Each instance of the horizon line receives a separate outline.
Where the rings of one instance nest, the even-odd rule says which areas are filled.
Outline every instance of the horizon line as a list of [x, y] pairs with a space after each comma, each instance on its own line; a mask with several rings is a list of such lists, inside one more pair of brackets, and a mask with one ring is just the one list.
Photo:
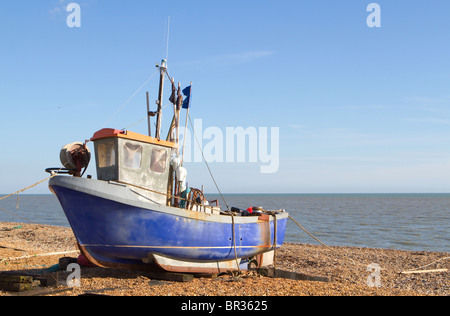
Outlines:
[[[279, 193], [281, 192], [275, 193], [270, 193], [266, 192], [262, 193], [255, 193], [249, 192], [251, 193], [221, 193], [224, 195], [365, 195], [388, 195], [411, 194], [450, 194], [450, 192], [299, 192], [295, 193], [291, 192]], [[20, 193], [21, 196], [52, 195], [52, 196], [55, 194], [49, 193]], [[215, 192], [206, 192], [205, 195], [220, 195], [220, 193]], [[9, 194], [0, 194], [0, 197], [8, 195]]]

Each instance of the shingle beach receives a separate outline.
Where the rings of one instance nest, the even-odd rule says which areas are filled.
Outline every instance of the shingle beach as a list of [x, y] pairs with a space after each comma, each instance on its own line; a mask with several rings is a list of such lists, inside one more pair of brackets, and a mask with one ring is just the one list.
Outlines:
[[[211, 278], [195, 278], [190, 282], [185, 283], [153, 280], [144, 272], [113, 270], [98, 268], [81, 268], [81, 286], [53, 295], [76, 296], [84, 294], [95, 294], [119, 296], [427, 296], [450, 296], [450, 283], [449, 272], [426, 272], [402, 275], [403, 271], [413, 270], [430, 271], [450, 268], [450, 253], [363, 248], [355, 247], [330, 247], [293, 243], [283, 245], [277, 252], [277, 269], [305, 274], [314, 277], [328, 277], [331, 282], [301, 281], [279, 278], [270, 278], [259, 275], [255, 272], [247, 272], [239, 276], [234, 276], [226, 274]], [[0, 224], [0, 274], [10, 271], [27, 272], [38, 269], [45, 270], [57, 264], [62, 256], [77, 257], [77, 253], [59, 254], [77, 250], [75, 238], [70, 228], [40, 225], [9, 223]], [[12, 295], [8, 292], [0, 291], [0, 296]], [[379, 267], [378, 279], [373, 275], [378, 271], [372, 267]]]

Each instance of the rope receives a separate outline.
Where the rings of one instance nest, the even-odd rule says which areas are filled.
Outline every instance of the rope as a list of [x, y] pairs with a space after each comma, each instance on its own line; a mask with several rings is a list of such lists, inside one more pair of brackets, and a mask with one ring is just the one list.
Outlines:
[[417, 268], [411, 269], [410, 269], [403, 271], [403, 273], [406, 272], [410, 271], [419, 270], [427, 267], [437, 263], [441, 261], [450, 259], [450, 257], [446, 257], [439, 259], [431, 263]]
[[[329, 249], [337, 252], [338, 250], [335, 249], [325, 244], [317, 238], [302, 226], [293, 218], [290, 216], [288, 217], [304, 231], [314, 239], [320, 243], [322, 245]], [[405, 272], [419, 270], [427, 267], [437, 263], [441, 261], [450, 259], [450, 257], [446, 257], [439, 259], [429, 264], [420, 267], [407, 270], [400, 272], [396, 272], [399, 273], [403, 273]], [[352, 259], [348, 257], [347, 259], [349, 259], [352, 263], [356, 265], [365, 266], [364, 264], [356, 262]], [[385, 269], [380, 269], [383, 270], [387, 270]]]
[[138, 124], [147, 119], [148, 116], [145, 117], [129, 126], [126, 127], [121, 130], [125, 131], [128, 130], [132, 127]]
[[26, 218], [21, 216], [9, 211], [2, 208], [0, 208], [0, 210], [10, 214], [11, 215], [15, 216], [19, 218], [21, 218], [21, 219], [33, 224], [39, 224], [35, 222]]
[[[113, 181], [122, 184], [133, 187], [150, 192], [156, 194], [162, 195], [167, 197], [169, 198], [173, 198], [186, 201], [205, 208], [208, 208], [212, 210], [220, 212], [222, 214], [228, 214], [216, 209], [212, 206], [208, 205], [199, 204], [194, 201], [190, 200], [186, 198], [182, 198], [181, 196], [175, 196], [170, 194], [159, 192], [154, 190], [139, 186], [131, 184], [126, 182], [120, 181]], [[138, 192], [132, 191], [136, 193]]]
[[233, 243], [234, 249], [235, 259], [239, 273], [241, 273], [240, 266], [238, 260], [236, 246], [236, 241], [235, 224], [235, 220], [234, 215], [231, 211], [232, 223], [232, 227], [233, 239]]
[[207, 161], [204, 155], [203, 150], [201, 147], [196, 134], [194, 128], [192, 121], [189, 115], [188, 114], [189, 121], [191, 125], [195, 139], [199, 148], [208, 170], [215, 185], [220, 195], [226, 206], [228, 211], [231, 212], [230, 208], [223, 195], [214, 177]]
[[76, 251], [58, 252], [48, 253], [32, 255], [19, 257], [13, 258], [0, 259], [0, 262], [11, 261], [15, 261], [24, 259], [28, 259], [38, 257], [51, 256], [62, 255], [78, 253], [81, 252], [78, 250], [74, 250]]
[[[224, 214], [231, 215], [232, 219], [232, 223], [233, 245], [236, 263], [239, 273], [241, 273], [240, 266], [238, 261], [237, 252], [236, 239], [235, 224], [235, 220], [234, 216], [235, 216], [231, 211], [227, 213], [220, 211], [221, 214]], [[157, 194], [166, 196], [171, 198], [175, 198], [189, 202], [199, 205], [194, 201], [180, 197], [174, 196], [170, 194], [160, 192], [149, 189], [131, 184], [125, 182], [119, 181], [116, 182], [120, 183], [134, 187]], [[200, 206], [212, 208], [210, 209], [215, 210], [213, 207], [205, 205], [201, 205]]]
[[0, 201], [10, 197], [21, 193], [36, 186], [53, 178], [58, 174], [56, 172], [55, 174], [45, 179], [34, 184], [16, 192], [6, 196], [0, 198]]
[[277, 257], [277, 219], [276, 214], [277, 213], [273, 212], [274, 222], [274, 269], [278, 268], [277, 267], [276, 261]]
[[[19, 194], [27, 190], [35, 187], [38, 185], [51, 179], [58, 175], [58, 172], [56, 172], [49, 177], [45, 179], [27, 187], [14, 193], [0, 198], [0, 201], [8, 198], [12, 196], [17, 195], [19, 196]], [[14, 213], [9, 211], [2, 208], [0, 208], [0, 210], [29, 222], [33, 224], [38, 224], [38, 223]], [[60, 171], [62, 169], [61, 167]], [[18, 202], [17, 205], [18, 207]]]
[[307, 230], [296, 221], [293, 217], [289, 215], [289, 218], [304, 231], [314, 239], [324, 246], [328, 248], [332, 249], [332, 248], [328, 246], [321, 241], [317, 238], [314, 236]]
[[[125, 131], [130, 129], [130, 128], [135, 126], [139, 124], [148, 118], [148, 116], [145, 116], [145, 117], [134, 123], [128, 126], [121, 129], [121, 130]], [[169, 103], [167, 104], [166, 105], [162, 107], [162, 111], [163, 110], [168, 106], [171, 104]]]

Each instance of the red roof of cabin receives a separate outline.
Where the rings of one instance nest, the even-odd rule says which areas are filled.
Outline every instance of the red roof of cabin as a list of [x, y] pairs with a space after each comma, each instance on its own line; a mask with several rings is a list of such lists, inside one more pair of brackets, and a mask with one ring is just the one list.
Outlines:
[[172, 142], [161, 140], [148, 136], [128, 131], [119, 130], [113, 129], [102, 129], [94, 134], [90, 141], [95, 141], [100, 139], [117, 137], [127, 139], [158, 145], [171, 148], [177, 148], [178, 146], [177, 144]]

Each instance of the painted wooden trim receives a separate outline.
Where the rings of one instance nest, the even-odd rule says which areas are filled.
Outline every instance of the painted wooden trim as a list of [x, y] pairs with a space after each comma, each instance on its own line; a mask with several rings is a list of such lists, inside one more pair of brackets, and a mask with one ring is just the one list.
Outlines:
[[105, 138], [112, 138], [117, 137], [132, 140], [158, 145], [170, 148], [178, 148], [178, 144], [171, 142], [163, 140], [159, 140], [155, 138], [137, 133], [129, 131], [118, 130], [114, 129], [102, 129], [94, 134], [90, 141], [94, 141]]

